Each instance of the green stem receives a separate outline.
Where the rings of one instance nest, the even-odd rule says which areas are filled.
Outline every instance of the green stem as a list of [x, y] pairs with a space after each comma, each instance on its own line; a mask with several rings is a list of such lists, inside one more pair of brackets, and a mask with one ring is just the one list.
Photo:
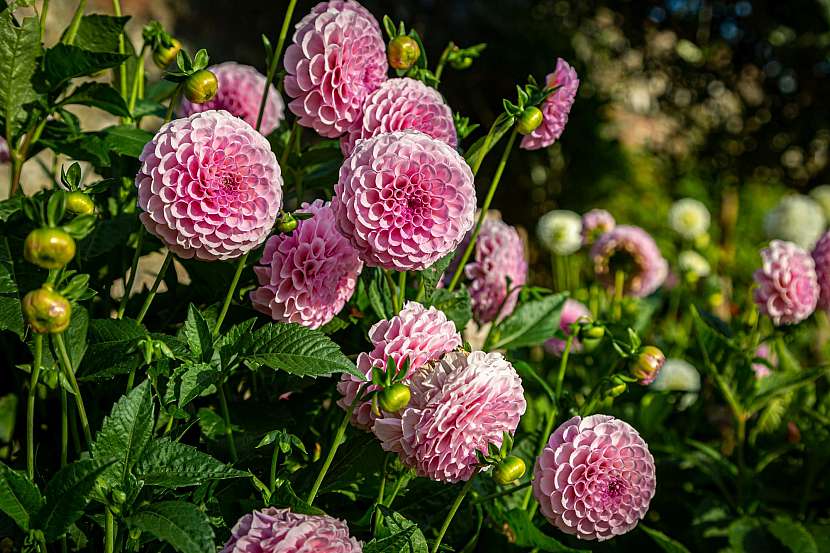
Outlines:
[[68, 408], [67, 393], [64, 387], [60, 386], [61, 416], [61, 448], [60, 461], [61, 467], [67, 466], [68, 456]]
[[746, 480], [745, 445], [746, 439], [746, 417], [740, 415], [736, 420], [737, 427], [736, 432], [737, 435], [736, 440], [738, 479], [738, 485], [737, 489], [738, 495], [738, 504], [739, 508], [743, 508], [743, 501], [745, 496], [744, 491]]
[[128, 378], [126, 389], [126, 393], [128, 393], [133, 389], [134, 385], [135, 375], [137, 370], [137, 366], [133, 366], [129, 373]]
[[297, 136], [301, 132], [301, 127], [294, 121], [292, 124], [288, 139], [287, 140], [286, 145], [280, 157], [279, 165], [282, 168], [286, 167], [286, 164], [295, 140]]
[[392, 278], [389, 270], [383, 268], [383, 272], [392, 297], [392, 302], [395, 313], [399, 313], [402, 308], [402, 306], [398, 304], [399, 294], [397, 293], [397, 289], [393, 279]]
[[114, 553], [115, 535], [115, 526], [113, 513], [108, 506], [105, 510], [105, 553]]
[[91, 431], [83, 401], [70, 359], [68, 355], [64, 339], [62, 334], [54, 334], [53, 338], [58, 348], [65, 375], [72, 389], [75, 399], [76, 405], [87, 447], [92, 443]]
[[567, 368], [569, 357], [574, 339], [574, 336], [577, 331], [572, 328], [569, 332], [560, 362], [555, 391], [557, 403], [559, 401], [562, 391], [565, 373]]
[[255, 128], [259, 132], [261, 125], [264, 112], [267, 101], [269, 88], [275, 75], [285, 42], [292, 17], [297, 0], [290, 0], [286, 11], [277, 44], [275, 49], [268, 69], [263, 93], [260, 104]]
[[[123, 99], [127, 100], [127, 86], [126, 61], [115, 69], [119, 75], [120, 92]], [[126, 51], [124, 34], [123, 29], [118, 38], [118, 52], [123, 55]], [[122, 13], [120, 2], [120, 0], [112, 0], [113, 10], [115, 17], [121, 17]], [[142, 50], [142, 57], [143, 55], [143, 48]]]
[[272, 495], [274, 493], [276, 485], [276, 476], [278, 464], [278, 459], [280, 450], [280, 446], [277, 441], [274, 445], [274, 449], [272, 454], [270, 470], [269, 481], [269, 489]]
[[128, 103], [128, 109], [132, 117], [138, 97], [139, 89], [140, 88], [139, 83], [144, 79], [145, 57], [145, 53], [148, 46], [144, 43], [138, 57], [136, 69], [131, 86]]
[[218, 336], [223, 322], [227, 314], [231, 302], [243, 270], [245, 267], [249, 252], [247, 252], [239, 259], [236, 270], [228, 290], [223, 304], [213, 330], [213, 335], [214, 337]]
[[37, 388], [42, 361], [42, 356], [43, 338], [42, 334], [34, 334], [34, 344], [35, 350], [27, 402], [27, 466], [29, 479], [34, 481], [34, 469], [35, 465], [34, 458], [34, 412]]
[[132, 261], [129, 275], [125, 277], [124, 281], [125, 283], [124, 294], [120, 301], [117, 313], [117, 319], [123, 318], [127, 303], [135, 281], [136, 277], [139, 260], [141, 256], [145, 234], [145, 228], [142, 223], [139, 229], [138, 233], [136, 249]]
[[332, 444], [325, 460], [318, 474], [306, 501], [311, 506], [318, 493], [327, 472], [331, 465], [337, 451], [340, 446], [349, 423], [352, 417], [353, 412], [362, 396], [363, 387], [361, 387], [346, 412], [337, 430]]
[[87, 0], [79, 0], [79, 3], [64, 39], [63, 42], [68, 45], [72, 45], [77, 35], [78, 29], [86, 6]]
[[517, 130], [515, 126], [509, 138], [500, 160], [481, 209], [480, 214], [466, 248], [448, 287], [448, 291], [452, 292], [460, 280], [467, 262], [471, 254], [490, 205], [492, 201], [505, 168], [517, 134]]
[[44, 0], [41, 6], [40, 17], [40, 24], [41, 40], [42, 42], [45, 30], [46, 22], [49, 6], [49, 0]]
[[625, 276], [624, 271], [619, 270], [615, 273], [614, 296], [614, 317], [618, 322], [621, 318], [622, 302], [624, 290]]
[[399, 297], [398, 304], [402, 310], [406, 300], [406, 288], [407, 272], [403, 271], [399, 273], [398, 288]]
[[[519, 484], [507, 489], [487, 495], [483, 497], [472, 502], [471, 505], [480, 505], [494, 499], [508, 495], [510, 495], [516, 492], [529, 487], [532, 485], [532, 481], [529, 481]], [[532, 496], [532, 489], [531, 494]]]
[[167, 112], [165, 116], [164, 123], [170, 122], [173, 117], [175, 108], [178, 104], [180, 99], [183, 92], [183, 83], [180, 83], [177, 87], [172, 96], [169, 103]]
[[453, 42], [450, 42], [445, 48], [440, 57], [438, 62], [434, 73], [436, 80], [440, 82], [441, 76], [450, 53], [455, 46]]
[[220, 404], [225, 427], [225, 433], [227, 438], [230, 455], [233, 462], [238, 461], [238, 456], [230, 418], [230, 412], [228, 408], [226, 396], [226, 386], [224, 382], [218, 387]]
[[439, 551], [441, 543], [455, 515], [467, 494], [471, 488], [477, 473], [476, 471], [464, 485], [460, 492], [453, 503], [439, 531], [438, 535], [431, 551], [431, 553], [436, 553]]
[[387, 453], [384, 458], [383, 468], [382, 468], [378, 495], [375, 503], [372, 524], [372, 535], [376, 534], [378, 526], [379, 526], [382, 520], [382, 514], [379, 509], [378, 506], [383, 504], [386, 482], [387, 469], [390, 457]]
[[393, 502], [397, 496], [402, 486], [405, 479], [406, 474], [403, 474], [396, 479], [395, 487], [393, 488], [392, 493], [389, 498], [384, 504], [385, 507], [391, 508]]
[[146, 298], [136, 319], [136, 323], [140, 324], [143, 320], [152, 302], [173, 258], [173, 254], [172, 251], [168, 250], [167, 254], [151, 288]]

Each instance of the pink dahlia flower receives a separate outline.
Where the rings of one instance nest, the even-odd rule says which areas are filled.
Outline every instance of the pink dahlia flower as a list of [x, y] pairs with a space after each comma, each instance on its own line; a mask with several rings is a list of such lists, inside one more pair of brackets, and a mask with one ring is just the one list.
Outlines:
[[616, 225], [615, 219], [608, 211], [601, 209], [593, 209], [582, 215], [582, 233], [583, 245], [592, 245], [601, 235], [614, 229]]
[[250, 294], [254, 308], [270, 316], [276, 321], [296, 323], [311, 328], [317, 328], [331, 321], [353, 294], [362, 267], [362, 263], [351, 245], [337, 230], [333, 211], [328, 203], [318, 199], [311, 204], [304, 203], [299, 212], [312, 214], [313, 218], [299, 221], [297, 227], [291, 234], [280, 234], [272, 236], [267, 241], [259, 266], [254, 268], [260, 286]]
[[138, 205], [144, 212], [139, 215], [147, 230], [159, 238], [179, 257], [207, 260], [224, 260], [238, 257], [260, 245], [270, 232], [282, 203], [282, 178], [280, 168], [267, 140], [244, 121], [225, 111], [207, 111], [166, 123], [145, 146], [139, 158], [141, 166], [135, 180], [138, 191]]
[[655, 491], [656, 483], [654, 460], [645, 442], [635, 429], [625, 422], [606, 415], [593, 415], [583, 418], [576, 416], [565, 422], [554, 431], [542, 453], [536, 461], [533, 480], [533, 490], [542, 514], [557, 528], [580, 539], [603, 541], [632, 530], [645, 515]]
[[[203, 104], [195, 104], [184, 98], [181, 103], [180, 111], [184, 117], [200, 112], [211, 110], [225, 110], [236, 116], [241, 118], [254, 128], [256, 124], [261, 100], [267, 79], [253, 67], [232, 62], [226, 62], [208, 68], [217, 76], [218, 88], [215, 98]], [[284, 115], [284, 103], [276, 88], [271, 84], [268, 84], [268, 98], [266, 102], [260, 130], [264, 135], [268, 135], [279, 127]]]
[[350, 536], [346, 522], [327, 516], [317, 516], [294, 513], [286, 509], [269, 507], [243, 516], [232, 529], [231, 536], [220, 553], [362, 553], [362, 543]]
[[346, 157], [353, 151], [357, 140], [372, 137], [382, 133], [412, 129], [420, 131], [455, 148], [457, 144], [457, 136], [451, 110], [437, 90], [411, 78], [398, 78], [388, 80], [366, 98], [363, 105], [363, 113], [346, 135], [341, 138], [341, 149]]
[[[561, 312], [559, 326], [566, 336], [571, 335], [570, 326], [580, 321], [586, 321], [591, 319], [591, 314], [587, 307], [580, 302], [572, 299], [567, 299]], [[561, 356], [564, 351], [566, 344], [565, 340], [557, 338], [551, 338], [545, 342], [544, 346], [547, 351], [553, 355]], [[571, 352], [578, 352], [582, 350], [582, 345], [579, 340], [575, 338], [572, 343], [571, 348]]]
[[[381, 320], [370, 328], [369, 335], [373, 348], [369, 353], [364, 352], [359, 355], [357, 361], [358, 369], [365, 374], [367, 380], [371, 378], [372, 368], [386, 369], [388, 358], [392, 358], [398, 371], [402, 369], [406, 360], [410, 361], [408, 376], [428, 363], [438, 360], [441, 356], [461, 346], [462, 340], [453, 322], [448, 320], [445, 314], [434, 307], [426, 308], [418, 302], [408, 302], [399, 314], [388, 320]], [[363, 382], [351, 375], [343, 374], [337, 390], [344, 396], [337, 402], [345, 411], [350, 406]], [[365, 402], [355, 408], [352, 421], [355, 426], [366, 430], [370, 429], [375, 418], [372, 412], [370, 402]], [[376, 387], [369, 387], [366, 391], [372, 391]]]
[[476, 200], [471, 169], [453, 148], [418, 131], [408, 130], [383, 134], [360, 141], [341, 167], [332, 202], [340, 231], [349, 238], [367, 265], [396, 270], [422, 270], [454, 250], [473, 225]]
[[791, 242], [772, 240], [768, 247], [761, 250], [762, 266], [756, 270], [753, 276], [758, 286], [754, 292], [754, 300], [760, 312], [770, 317], [776, 326], [798, 323], [810, 316], [816, 308], [820, 292], [813, 258], [797, 245]]
[[590, 251], [590, 257], [593, 262], [596, 275], [608, 288], [614, 288], [617, 271], [622, 271], [625, 277], [623, 291], [627, 295], [642, 297], [648, 296], [660, 287], [668, 275], [668, 264], [661, 254], [653, 238], [644, 230], [635, 226], [621, 225], [600, 236]]
[[352, 0], [330, 0], [316, 5], [296, 26], [292, 44], [286, 49], [284, 63], [287, 73], [284, 81], [286, 94], [293, 98], [288, 107], [298, 118], [299, 124], [312, 128], [323, 137], [338, 138], [360, 119], [364, 99], [386, 80], [387, 64], [385, 44], [377, 21], [363, 6]]
[[559, 58], [554, 72], [546, 76], [546, 87], [558, 87], [544, 102], [540, 107], [543, 114], [543, 122], [532, 133], [523, 137], [520, 147], [527, 150], [535, 150], [548, 147], [559, 139], [568, 121], [569, 113], [574, 102], [579, 84], [579, 80], [575, 71], [564, 59]]
[[6, 163], [10, 161], [10, 152], [9, 148], [8, 143], [4, 138], [0, 137], [0, 163]]
[[452, 483], [469, 480], [475, 472], [477, 463], [476, 450], [486, 454], [489, 444], [501, 445], [504, 431], [513, 434], [526, 407], [521, 380], [510, 363], [499, 353], [487, 353], [476, 351], [469, 354], [453, 352], [415, 372], [410, 381], [412, 397], [409, 404], [401, 413], [377, 419], [372, 430], [380, 440], [384, 450], [398, 453], [403, 462], [416, 470], [418, 475], [437, 481]]
[[[767, 343], [762, 343], [757, 348], [754, 354], [756, 358], [759, 358], [764, 360], [774, 367], [777, 367], [778, 362], [777, 355], [771, 349]], [[762, 363], [752, 363], [751, 366], [755, 374], [755, 379], [762, 379], [772, 374], [770, 367], [766, 364]]]
[[823, 310], [830, 311], [830, 232], [823, 234], [816, 244], [811, 254], [815, 264], [815, 269], [820, 290], [819, 300], [817, 306]]

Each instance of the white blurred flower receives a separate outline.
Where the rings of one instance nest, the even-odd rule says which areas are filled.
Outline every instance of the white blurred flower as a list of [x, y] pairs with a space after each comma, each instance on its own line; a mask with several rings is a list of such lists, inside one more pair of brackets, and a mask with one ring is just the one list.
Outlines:
[[766, 214], [764, 221], [764, 230], [769, 238], [793, 242], [804, 249], [810, 250], [824, 231], [826, 223], [824, 213], [820, 204], [806, 195], [790, 195], [784, 197], [775, 208]]
[[668, 358], [665, 363], [654, 382], [650, 386], [653, 390], [666, 391], [685, 392], [680, 400], [679, 407], [680, 410], [686, 409], [696, 401], [701, 387], [701, 378], [699, 373], [695, 367], [683, 359], [675, 358]]
[[582, 244], [582, 238], [581, 234], [582, 226], [581, 217], [575, 212], [564, 210], [554, 210], [547, 213], [540, 218], [537, 227], [537, 236], [544, 247], [555, 254], [563, 256], [572, 254], [579, 250]]
[[824, 213], [825, 219], [830, 219], [830, 185], [820, 185], [809, 192], [810, 197], [820, 205]]
[[675, 202], [672, 206], [669, 212], [669, 223], [672, 229], [686, 239], [693, 240], [705, 234], [708, 230], [710, 225], [711, 217], [709, 212], [705, 205], [699, 201], [691, 198], [685, 198]]
[[678, 265], [681, 271], [686, 274], [691, 274], [698, 278], [706, 278], [711, 272], [711, 267], [709, 263], [702, 255], [695, 251], [691, 250], [684, 250], [678, 256]]

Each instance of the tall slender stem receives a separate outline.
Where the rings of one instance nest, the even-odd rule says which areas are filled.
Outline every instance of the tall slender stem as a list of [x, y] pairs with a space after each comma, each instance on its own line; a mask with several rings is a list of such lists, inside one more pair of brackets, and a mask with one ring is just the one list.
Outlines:
[[235, 462], [238, 460], [238, 456], [235, 441], [233, 434], [233, 430], [230, 418], [230, 412], [228, 408], [226, 396], [226, 384], [222, 383], [218, 388], [221, 409], [225, 427], [225, 432], [228, 443], [229, 450], [232, 461]]
[[446, 63], [450, 54], [455, 46], [454, 42], [450, 42], [445, 48], [440, 56], [434, 73], [436, 80], [440, 82], [441, 77]]
[[177, 87], [170, 99], [167, 111], [165, 116], [164, 123], [170, 122], [173, 119], [174, 111], [181, 97], [184, 88], [182, 83], [177, 86]]
[[64, 39], [64, 43], [68, 45], [72, 45], [77, 35], [78, 29], [86, 6], [87, 0], [80, 0]]
[[46, 21], [49, 7], [49, 0], [44, 0], [41, 6], [40, 15], [40, 24], [41, 40], [42, 42], [45, 30]]
[[337, 430], [332, 444], [325, 460], [319, 472], [312, 488], [309, 494], [306, 502], [311, 505], [316, 497], [326, 474], [331, 465], [337, 451], [340, 446], [347, 427], [352, 417], [354, 410], [362, 396], [363, 387], [361, 388], [356, 395], [346, 412]]
[[455, 288], [462, 275], [467, 262], [471, 254], [490, 205], [492, 201], [501, 178], [508, 161], [517, 133], [515, 126], [511, 133], [490, 185], [489, 189], [483, 204], [477, 221], [465, 250], [447, 289], [451, 292]]
[[622, 314], [622, 301], [624, 292], [625, 280], [625, 273], [619, 269], [615, 274], [614, 295], [614, 316], [615, 320], [620, 321]]
[[[120, 92], [123, 99], [127, 100], [127, 86], [126, 63], [125, 62], [115, 69], [118, 71], [119, 77]], [[123, 55], [126, 51], [124, 34], [123, 29], [118, 38], [118, 52]], [[115, 17], [121, 17], [122, 13], [120, 2], [120, 0], [112, 0], [113, 10]]]
[[148, 46], [144, 43], [138, 57], [136, 69], [130, 89], [128, 103], [128, 108], [132, 117], [139, 94], [140, 84], [143, 80], [144, 76], [145, 59], [145, 52]]
[[42, 360], [43, 334], [34, 334], [34, 345], [35, 349], [30, 384], [27, 401], [27, 466], [29, 479], [34, 481], [34, 411], [38, 381], [41, 368]]
[[566, 371], [570, 353], [574, 340], [574, 336], [577, 331], [573, 329], [570, 329], [562, 355], [558, 372], [555, 391], [556, 402], [559, 402], [562, 391], [565, 373]]
[[279, 442], [275, 442], [271, 460], [270, 474], [269, 481], [269, 489], [272, 495], [275, 490], [276, 484], [276, 476], [278, 463], [278, 459], [280, 451], [280, 446]]
[[438, 535], [431, 551], [431, 553], [436, 553], [439, 551], [441, 543], [455, 515], [467, 494], [471, 488], [477, 473], [476, 471], [464, 485], [460, 492], [453, 503], [439, 531]]
[[114, 553], [115, 533], [115, 527], [113, 513], [108, 506], [105, 510], [105, 553]]
[[402, 270], [399, 274], [398, 289], [399, 297], [398, 304], [402, 310], [406, 300], [406, 286], [407, 272]]
[[247, 260], [249, 253], [248, 251], [239, 259], [236, 270], [228, 290], [223, 304], [214, 327], [213, 332], [214, 337], [218, 335], [222, 324], [226, 316], [234, 294]]
[[383, 505], [386, 482], [386, 478], [390, 455], [386, 454], [384, 457], [384, 461], [380, 476], [380, 482], [378, 494], [375, 504], [372, 520], [372, 534], [375, 534], [379, 525], [382, 520], [382, 514], [377, 506]]
[[276, 72], [285, 42], [290, 24], [297, 1], [298, 0], [290, 0], [288, 5], [286, 11], [277, 44], [272, 56], [267, 72], [266, 80], [260, 104], [255, 128], [258, 132], [261, 126], [270, 87]]
[[117, 318], [122, 319], [129, 299], [136, 277], [139, 260], [141, 256], [145, 234], [146, 232], [145, 227], [141, 224], [138, 233], [136, 249], [133, 257], [129, 274], [125, 278], [125, 283], [124, 294], [120, 301], [117, 314]]
[[87, 447], [92, 443], [91, 431], [83, 401], [70, 359], [68, 355], [64, 339], [62, 334], [54, 334], [53, 338], [58, 348], [59, 354], [65, 375], [72, 388], [82, 428], [85, 438]]
[[398, 304], [399, 294], [398, 294], [396, 285], [394, 281], [391, 276], [390, 271], [386, 269], [382, 269], [383, 273], [391, 294], [391, 298], [394, 310], [397, 314], [401, 310], [402, 306]]
[[168, 250], [167, 254], [152, 286], [148, 294], [136, 319], [136, 322], [140, 324], [145, 316], [156, 294], [161, 282], [163, 279], [173, 258], [173, 252]]
[[61, 418], [61, 444], [60, 463], [61, 467], [66, 466], [68, 461], [68, 435], [69, 431], [68, 426], [68, 408], [67, 393], [64, 387], [60, 386]]

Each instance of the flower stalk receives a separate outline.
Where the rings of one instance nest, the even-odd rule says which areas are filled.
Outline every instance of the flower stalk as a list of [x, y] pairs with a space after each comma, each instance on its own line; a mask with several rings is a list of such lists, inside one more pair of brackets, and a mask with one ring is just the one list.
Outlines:
[[75, 398], [76, 405], [87, 447], [92, 443], [91, 431], [83, 401], [71, 361], [68, 354], [63, 336], [63, 334], [54, 334], [53, 339], [58, 348], [60, 360], [64, 374], [72, 389], [73, 394]]
[[42, 362], [43, 334], [34, 334], [34, 345], [35, 349], [30, 384], [27, 401], [27, 467], [29, 479], [34, 481], [35, 468], [34, 455], [34, 409], [35, 405], [37, 388]]
[[444, 537], [455, 515], [462, 503], [464, 499], [472, 487], [477, 472], [476, 471], [464, 485], [454, 501], [441, 527], [431, 550], [431, 553], [437, 553], [439, 550]]

